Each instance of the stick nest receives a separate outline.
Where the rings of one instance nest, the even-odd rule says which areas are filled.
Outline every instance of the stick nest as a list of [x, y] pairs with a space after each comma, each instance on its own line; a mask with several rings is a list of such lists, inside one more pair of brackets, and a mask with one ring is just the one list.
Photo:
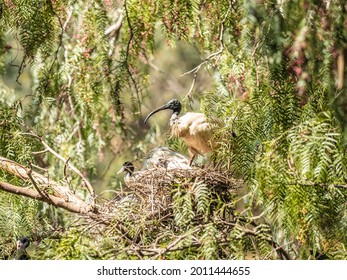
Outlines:
[[119, 212], [120, 209], [137, 204], [136, 208], [139, 213], [147, 213], [151, 215], [166, 215], [172, 212], [173, 197], [179, 188], [182, 193], [189, 192], [194, 195], [202, 187], [208, 190], [210, 196], [217, 196], [225, 202], [230, 202], [231, 198], [235, 196], [236, 191], [242, 186], [242, 182], [232, 177], [232, 172], [224, 170], [217, 170], [209, 168], [204, 169], [200, 168], [188, 169], [175, 169], [167, 170], [163, 168], [154, 168], [134, 173], [134, 179], [126, 185], [129, 190], [130, 195], [124, 196], [112, 202], [112, 207], [114, 212]]

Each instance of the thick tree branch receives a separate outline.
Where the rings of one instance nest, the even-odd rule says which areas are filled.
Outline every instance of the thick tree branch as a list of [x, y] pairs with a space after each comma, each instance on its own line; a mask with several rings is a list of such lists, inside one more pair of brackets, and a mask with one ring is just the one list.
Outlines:
[[83, 206], [84, 205], [79, 205], [72, 202], [66, 201], [64, 199], [51, 195], [45, 194], [47, 195], [43, 196], [35, 190], [16, 186], [13, 185], [5, 182], [0, 182], [0, 190], [2, 190], [13, 194], [25, 196], [36, 200], [41, 200], [39, 201], [45, 202], [54, 206], [62, 208], [70, 212], [84, 214], [91, 212], [91, 206], [86, 204]]
[[[81, 213], [85, 213], [89, 212], [94, 211], [95, 207], [94, 204], [88, 204], [78, 197], [78, 195], [71, 192], [68, 186], [62, 185], [18, 163], [3, 157], [0, 157], [0, 169], [13, 175], [32, 184], [35, 182], [35, 186], [36, 191], [29, 189], [31, 191], [27, 193], [24, 188], [17, 187], [11, 190], [7, 188], [2, 190], [27, 196], [31, 195], [31, 197], [35, 199], [39, 196], [41, 200], [46, 202], [66, 209], [67, 205], [75, 205], [74, 207], [70, 207], [71, 212], [76, 212], [75, 208], [76, 209], [85, 209], [78, 212]], [[47, 194], [43, 195], [38, 191], [38, 190], [47, 189], [53, 192], [52, 196]], [[55, 198], [54, 202], [50, 202], [46, 196], [50, 197]], [[66, 203], [62, 203], [63, 200]], [[6, 186], [10, 186], [9, 184]]]

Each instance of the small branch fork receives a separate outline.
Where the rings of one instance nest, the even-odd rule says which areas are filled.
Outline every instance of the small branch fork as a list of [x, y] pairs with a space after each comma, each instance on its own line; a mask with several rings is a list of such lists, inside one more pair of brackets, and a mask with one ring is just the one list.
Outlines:
[[[88, 179], [68, 160], [70, 159], [66, 159], [55, 151], [39, 136], [32, 131], [29, 132], [31, 133], [22, 133], [22, 135], [26, 135], [38, 139], [45, 148], [45, 150], [49, 151], [51, 153], [59, 159], [64, 162], [65, 166], [67, 166], [79, 176], [82, 178], [83, 182], [83, 183], [93, 198], [95, 198], [95, 191]], [[66, 167], [63, 168], [66, 169]]]
[[132, 25], [130, 18], [127, 4], [127, 0], [125, 0], [124, 3], [124, 7], [126, 18], [128, 24], [129, 30], [129, 39], [127, 44], [125, 62], [126, 68], [129, 76], [132, 82], [136, 92], [137, 102], [138, 100], [138, 106], [140, 117], [142, 116], [141, 108], [140, 91], [131, 71], [129, 66], [129, 62], [130, 50], [132, 42], [134, 38], [134, 33]]
[[183, 99], [184, 100], [186, 99], [191, 100], [191, 95], [193, 90], [196, 83], [198, 72], [200, 71], [201, 67], [207, 63], [212, 59], [221, 55], [224, 50], [224, 44], [223, 40], [224, 26], [225, 21], [230, 12], [232, 8], [232, 1], [230, 1], [230, 4], [228, 9], [220, 25], [219, 39], [218, 40], [220, 43], [220, 47], [218, 51], [211, 54], [206, 58], [198, 65], [194, 68], [180, 75], [180, 77], [193, 73], [193, 79], [190, 88], [188, 92]]
[[[60, 160], [64, 162], [64, 175], [68, 185], [63, 185], [50, 179], [49, 177], [33, 171], [33, 166], [30, 162], [28, 167], [6, 158], [0, 156], [0, 169], [30, 183], [33, 187], [33, 189], [15, 186], [1, 181], [0, 189], [9, 192], [33, 198], [70, 211], [82, 214], [93, 213], [97, 213], [95, 191], [87, 177], [70, 162], [70, 158], [66, 159], [46, 143], [43, 139], [24, 124], [22, 124], [29, 132], [22, 133], [22, 135], [37, 138], [44, 147], [44, 149], [38, 153], [50, 152], [51, 153]], [[86, 202], [76, 194], [75, 190], [71, 190], [70, 182], [67, 177], [67, 171], [68, 167], [82, 179], [82, 186], [87, 189], [92, 199], [89, 203]]]

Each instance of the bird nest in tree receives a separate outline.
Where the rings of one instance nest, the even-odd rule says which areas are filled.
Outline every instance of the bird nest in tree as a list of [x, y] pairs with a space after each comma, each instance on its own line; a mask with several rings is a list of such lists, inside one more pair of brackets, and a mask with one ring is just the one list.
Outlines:
[[144, 213], [151, 216], [163, 216], [171, 214], [175, 197], [183, 195], [188, 193], [193, 200], [197, 201], [203, 196], [207, 197], [211, 200], [217, 198], [225, 203], [229, 203], [235, 195], [237, 190], [241, 187], [242, 182], [233, 178], [231, 171], [221, 170], [196, 168], [190, 169], [172, 169], [168, 170], [163, 168], [154, 168], [141, 171], [136, 173], [136, 179], [132, 180], [127, 186], [131, 194], [118, 199], [112, 203], [114, 212], [118, 212], [119, 210], [132, 205], [136, 205], [137, 213]]

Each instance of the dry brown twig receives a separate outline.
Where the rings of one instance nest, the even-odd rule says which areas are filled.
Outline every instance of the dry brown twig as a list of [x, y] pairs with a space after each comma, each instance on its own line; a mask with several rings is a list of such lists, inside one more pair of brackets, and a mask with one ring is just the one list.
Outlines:
[[174, 187], [178, 185], [190, 191], [194, 183], [200, 182], [207, 185], [209, 188], [218, 193], [236, 191], [242, 184], [242, 182], [233, 178], [231, 171], [216, 170], [208, 168], [204, 169], [200, 168], [186, 169], [177, 169], [167, 170], [163, 168], [152, 168], [154, 169], [143, 170], [137, 175], [136, 180], [127, 186], [141, 201], [141, 205], [144, 209], [142, 210], [155, 215], [165, 215], [172, 206], [172, 191]]

